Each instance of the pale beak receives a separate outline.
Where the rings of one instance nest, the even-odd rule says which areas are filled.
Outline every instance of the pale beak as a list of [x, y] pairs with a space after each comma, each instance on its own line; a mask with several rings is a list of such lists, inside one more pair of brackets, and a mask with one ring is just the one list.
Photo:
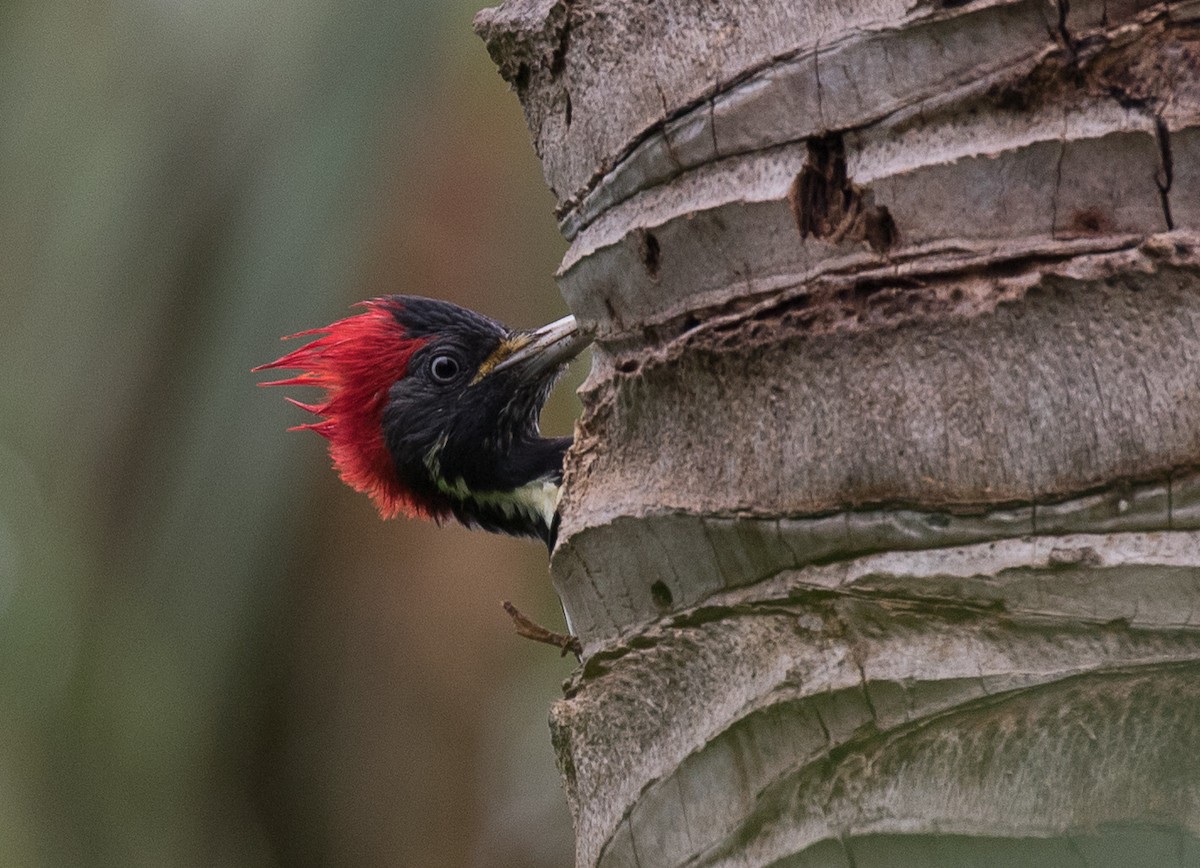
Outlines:
[[533, 331], [519, 333], [510, 339], [518, 347], [492, 367], [489, 374], [512, 369], [525, 379], [537, 379], [571, 360], [592, 342], [592, 337], [580, 331], [574, 316], [568, 316]]

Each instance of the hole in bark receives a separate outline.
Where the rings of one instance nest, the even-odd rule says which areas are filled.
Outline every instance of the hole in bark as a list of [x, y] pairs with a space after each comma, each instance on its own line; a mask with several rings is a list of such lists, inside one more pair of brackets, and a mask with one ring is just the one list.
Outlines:
[[616, 368], [620, 373], [630, 374], [636, 372], [639, 367], [639, 362], [635, 359], [626, 359], [616, 364]]
[[1032, 100], [1030, 92], [1025, 88], [1012, 84], [994, 87], [988, 94], [998, 109], [1013, 112], [1025, 112], [1031, 108]]
[[824, 238], [835, 244], [844, 241], [866, 241], [875, 252], [884, 253], [898, 241], [898, 228], [887, 207], [874, 205], [872, 193], [858, 186], [848, 177], [843, 137], [837, 133], [808, 139], [806, 162], [793, 181], [787, 196], [790, 209], [802, 240], [810, 236], [820, 239]]
[[880, 253], [885, 252], [895, 244], [898, 238], [896, 225], [888, 209], [882, 205], [868, 209], [863, 213], [865, 238], [873, 250]]
[[565, 67], [565, 58], [569, 46], [571, 34], [571, 24], [569, 20], [562, 25], [559, 31], [557, 44], [552, 54], [549, 69], [552, 76], [556, 78], [562, 73]]
[[666, 610], [672, 605], [673, 597], [669, 588], [665, 583], [660, 580], [652, 584], [650, 590], [653, 603], [659, 610]]
[[1033, 257], [1017, 257], [988, 265], [985, 270], [988, 277], [1005, 278], [1018, 277], [1027, 273], [1032, 263], [1036, 264], [1037, 260]]
[[646, 230], [639, 230], [639, 255], [648, 273], [652, 280], [658, 280], [661, 262], [661, 250], [659, 242], [654, 234]]
[[858, 280], [847, 293], [847, 297], [853, 298], [862, 301], [867, 299], [885, 289], [884, 281], [876, 280]]
[[572, 121], [572, 99], [568, 90], [565, 94], [565, 125], [569, 128]]
[[523, 92], [529, 85], [531, 73], [531, 69], [527, 63], [520, 63], [517, 68], [514, 76], [512, 82], [514, 86], [519, 92]]
[[1071, 217], [1070, 226], [1073, 231], [1082, 234], [1098, 234], [1107, 230], [1110, 226], [1110, 222], [1105, 214], [1101, 209], [1093, 207], [1076, 210]]
[[850, 213], [859, 206], [858, 198], [846, 175], [843, 137], [835, 134], [810, 138], [807, 143], [808, 154], [805, 164], [789, 189], [788, 200], [801, 238], [823, 238], [833, 235]]
[[985, 97], [999, 110], [1020, 113], [1024, 113], [1038, 109], [1070, 83], [1073, 74], [1065, 69], [1063, 59], [1055, 55], [1039, 65], [1027, 75], [1014, 80], [1000, 82], [988, 89]]

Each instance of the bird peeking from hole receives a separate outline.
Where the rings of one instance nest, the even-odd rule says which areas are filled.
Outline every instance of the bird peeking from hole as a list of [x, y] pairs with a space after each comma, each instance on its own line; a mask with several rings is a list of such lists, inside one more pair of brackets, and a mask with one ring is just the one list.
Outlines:
[[571, 437], [542, 438], [538, 418], [549, 392], [567, 363], [590, 343], [571, 315], [533, 331], [514, 331], [485, 316], [444, 301], [393, 294], [360, 303], [364, 312], [294, 336], [316, 338], [278, 359], [254, 370], [295, 369], [302, 373], [263, 386], [315, 386], [325, 391], [318, 403], [290, 402], [322, 418], [291, 430], [311, 429], [328, 440], [332, 463], [346, 484], [368, 495], [384, 518], [405, 514], [441, 521], [451, 516], [468, 527], [541, 539], [552, 550], [556, 537], [563, 462]]

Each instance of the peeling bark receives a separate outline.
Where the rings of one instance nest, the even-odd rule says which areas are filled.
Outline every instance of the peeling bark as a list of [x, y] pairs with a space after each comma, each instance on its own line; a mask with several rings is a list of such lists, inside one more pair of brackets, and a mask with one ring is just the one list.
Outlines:
[[958, 865], [976, 858], [1002, 864], [1196, 864], [1200, 855], [1200, 374], [1200, 3], [1125, 0], [805, 3], [759, 0], [722, 4], [525, 0], [481, 13], [476, 23], [501, 71], [516, 86], [570, 245], [558, 278], [566, 299], [599, 338], [568, 479], [552, 573], [586, 657], [552, 716], [553, 736], [576, 820], [578, 866]]

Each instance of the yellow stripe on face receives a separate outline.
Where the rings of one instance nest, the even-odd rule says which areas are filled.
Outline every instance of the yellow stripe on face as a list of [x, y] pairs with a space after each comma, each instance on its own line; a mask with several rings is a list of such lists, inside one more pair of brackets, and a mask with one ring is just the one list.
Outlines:
[[517, 334], [502, 340], [496, 349], [481, 364], [470, 385], [474, 385], [484, 378], [498, 365], [514, 353], [529, 344], [532, 339], [528, 334]]

